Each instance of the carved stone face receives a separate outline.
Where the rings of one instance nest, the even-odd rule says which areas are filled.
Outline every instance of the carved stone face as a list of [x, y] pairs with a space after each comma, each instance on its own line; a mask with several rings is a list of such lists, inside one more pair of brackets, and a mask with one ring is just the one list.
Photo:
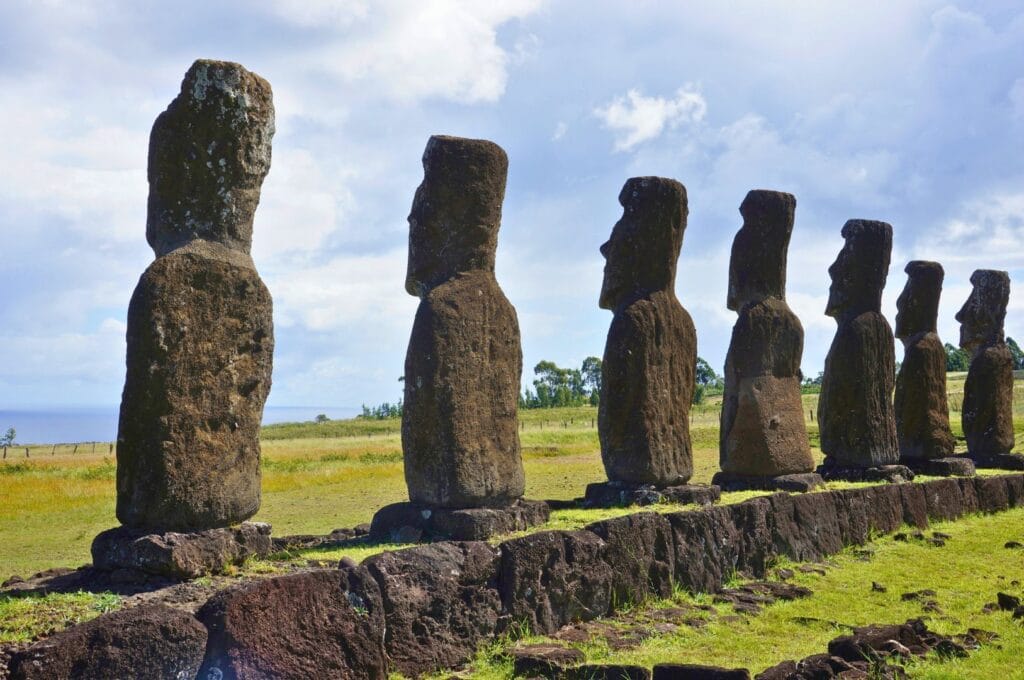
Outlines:
[[910, 261], [905, 268], [908, 278], [904, 288], [897, 301], [897, 311], [895, 329], [895, 337], [903, 339], [925, 332], [935, 332], [939, 302], [944, 274], [943, 269], [939, 263], [927, 261]]
[[688, 211], [685, 186], [674, 180], [654, 176], [628, 179], [618, 197], [623, 209], [623, 215], [613, 228], [610, 239], [599, 248], [606, 261], [599, 305], [603, 308], [614, 310], [631, 297], [668, 289], [674, 285], [676, 265], [683, 239]]
[[500, 147], [489, 141], [440, 136], [434, 136], [429, 139], [423, 158], [424, 179], [417, 189], [409, 217], [409, 253], [406, 288], [411, 295], [422, 296], [438, 285], [461, 273], [480, 270], [493, 272], [507, 172], [507, 156]]
[[970, 279], [974, 287], [970, 296], [956, 316], [956, 320], [961, 323], [960, 336], [960, 347], [966, 350], [974, 351], [986, 345], [1003, 341], [1003, 327], [1009, 295], [1010, 280], [1007, 272], [995, 270], [975, 270]]
[[869, 311], [880, 312], [881, 297], [885, 282], [890, 259], [892, 236], [892, 226], [883, 222], [860, 220], [849, 220], [841, 231], [846, 242], [828, 271], [832, 280], [826, 314], [839, 319], [851, 317]]
[[731, 253], [727, 305], [730, 310], [738, 311], [746, 304], [770, 297], [785, 299], [786, 265], [788, 247], [793, 226], [796, 200], [791, 194], [775, 191], [751, 190], [739, 208], [744, 221], [734, 240]]

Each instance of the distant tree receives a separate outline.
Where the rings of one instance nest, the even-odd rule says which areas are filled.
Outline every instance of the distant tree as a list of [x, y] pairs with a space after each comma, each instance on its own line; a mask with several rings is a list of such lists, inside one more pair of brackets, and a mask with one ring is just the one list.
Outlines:
[[590, 394], [599, 393], [602, 385], [602, 359], [592, 356], [584, 359], [581, 368], [585, 387], [589, 388]]
[[723, 378], [718, 375], [706, 360], [698, 356], [696, 360], [696, 368], [695, 379], [698, 384], [706, 387], [719, 385]]
[[533, 391], [528, 388], [519, 397], [520, 408], [545, 408], [583, 405], [589, 403], [595, 406], [598, 402], [601, 385], [601, 360], [596, 357], [586, 357], [580, 369], [562, 368], [550, 360], [542, 360], [534, 366]]
[[318, 414], [315, 419], [315, 423], [322, 424], [330, 421], [330, 418], [325, 414]]
[[969, 370], [970, 361], [970, 357], [966, 351], [960, 348], [955, 347], [949, 343], [945, 343], [944, 347], [946, 355], [946, 370], [949, 372], [962, 372]]
[[9, 427], [5, 433], [0, 439], [0, 446], [7, 446], [9, 447], [14, 445], [16, 437], [16, 431], [14, 427]]
[[805, 376], [802, 382], [802, 386], [807, 387], [820, 386], [822, 382], [824, 373], [823, 371], [819, 371], [816, 377], [812, 378]]
[[1013, 361], [1013, 366], [1014, 370], [1019, 370], [1024, 369], [1024, 353], [1012, 337], [1006, 337], [1006, 343], [1011, 354]]
[[695, 388], [692, 399], [692, 404], [701, 404], [704, 400], [707, 389], [707, 385], [697, 382]]

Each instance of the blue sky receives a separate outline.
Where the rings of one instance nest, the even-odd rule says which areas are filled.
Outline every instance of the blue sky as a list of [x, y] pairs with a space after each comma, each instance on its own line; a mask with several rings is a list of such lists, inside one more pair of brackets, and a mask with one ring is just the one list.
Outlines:
[[[199, 56], [237, 61], [271, 81], [278, 118], [273, 163], [256, 217], [253, 256], [274, 297], [277, 347], [271, 405], [355, 406], [399, 398], [404, 353], [417, 301], [404, 292], [408, 209], [422, 174], [420, 155], [430, 133], [490, 138], [505, 148], [511, 161], [496, 275], [520, 316], [527, 383], [541, 358], [572, 366], [602, 351], [611, 313], [597, 308], [603, 262], [597, 250], [620, 215], [617, 192], [631, 175], [675, 177], [688, 187], [691, 214], [679, 266], [677, 293], [697, 324], [700, 354], [721, 370], [735, 314], [725, 308], [729, 247], [740, 222], [738, 205], [751, 187], [790, 191], [798, 201], [789, 261], [788, 299], [806, 327], [804, 370], [819, 372], [836, 326], [823, 312], [829, 284], [827, 269], [841, 246], [840, 228], [848, 217], [882, 219], [894, 224], [894, 253], [883, 307], [892, 320], [908, 259], [937, 259], [947, 268], [939, 331], [945, 341], [956, 341], [954, 314], [967, 296], [974, 268], [1007, 269], [1019, 289], [1024, 282], [1024, 15], [1018, 2], [845, 2], [738, 0], [731, 2], [347, 1], [286, 0], [162, 3], [6, 1], [0, 5], [0, 218], [0, 407], [117, 404], [124, 376], [124, 321], [131, 290], [153, 256], [145, 241], [146, 157], [149, 126], [175, 95], [186, 68]], [[1013, 291], [1007, 321], [1009, 335], [1024, 335], [1024, 294]]]

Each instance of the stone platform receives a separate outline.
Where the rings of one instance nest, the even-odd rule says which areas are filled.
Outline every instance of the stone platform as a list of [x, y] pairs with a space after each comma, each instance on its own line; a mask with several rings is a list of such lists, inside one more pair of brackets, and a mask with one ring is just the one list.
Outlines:
[[265, 523], [246, 522], [237, 526], [196, 532], [177, 532], [155, 533], [121, 527], [106, 530], [95, 537], [91, 548], [94, 569], [104, 571], [128, 570], [177, 579], [188, 579], [222, 571], [225, 567], [240, 563], [249, 557], [269, 555], [273, 550], [270, 525]]
[[427, 540], [453, 540], [462, 541], [485, 540], [493, 536], [522, 530], [547, 522], [551, 510], [545, 502], [521, 499], [511, 505], [504, 507], [456, 509], [434, 508], [409, 502], [391, 504], [382, 508], [374, 515], [370, 528], [369, 540], [379, 542], [412, 543]]
[[817, 473], [804, 473], [773, 476], [749, 476], [718, 472], [713, 476], [712, 483], [725, 491], [760, 490], [798, 492], [808, 492], [824, 484], [823, 478]]
[[671, 503], [709, 505], [719, 500], [721, 491], [718, 486], [698, 485], [681, 485], [658, 488], [653, 485], [632, 485], [621, 482], [605, 482], [588, 484], [583, 501], [583, 507], [606, 507], [642, 506], [663, 503]]
[[952, 456], [943, 458], [927, 459], [905, 459], [900, 462], [917, 474], [946, 477], [951, 476], [973, 476], [977, 473], [975, 463], [969, 458], [961, 456]]
[[997, 454], [985, 457], [977, 457], [972, 459], [976, 468], [989, 469], [996, 469], [1020, 471], [1024, 469], [1024, 454], [1014, 453], [1009, 453], [1005, 454]]
[[899, 483], [912, 481], [915, 476], [914, 471], [908, 466], [901, 464], [893, 464], [866, 468], [820, 465], [816, 471], [826, 481], [873, 482], [880, 482]]

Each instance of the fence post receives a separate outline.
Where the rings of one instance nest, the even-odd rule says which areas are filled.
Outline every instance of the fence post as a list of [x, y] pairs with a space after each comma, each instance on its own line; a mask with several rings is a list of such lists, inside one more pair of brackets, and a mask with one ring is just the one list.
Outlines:
[[7, 455], [7, 451], [8, 447], [4, 445], [3, 450], [3, 459], [6, 459]]
[[78, 449], [78, 445], [79, 446], [77, 443], [74, 445], [73, 454], [76, 454]]
[[27, 447], [25, 447], [25, 452], [26, 458], [28, 458], [30, 457], [29, 452], [29, 448]]
[[51, 456], [53, 456], [55, 455], [56, 445], [55, 443], [51, 451]]
[[114, 448], [114, 444], [112, 443], [110, 443], [108, 453], [111, 454], [113, 453]]
[[92, 453], [94, 454], [96, 451], [96, 442], [93, 442], [92, 447]]

